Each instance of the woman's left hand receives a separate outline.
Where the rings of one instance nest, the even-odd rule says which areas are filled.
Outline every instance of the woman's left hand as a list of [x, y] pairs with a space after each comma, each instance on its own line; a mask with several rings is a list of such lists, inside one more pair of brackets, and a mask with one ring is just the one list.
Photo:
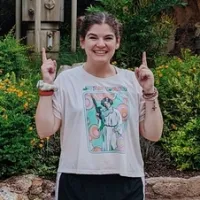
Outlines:
[[146, 52], [143, 52], [142, 59], [142, 63], [138, 69], [138, 66], [135, 70], [136, 77], [139, 83], [143, 89], [144, 93], [153, 93], [154, 91], [154, 76], [151, 70], [148, 68], [147, 63], [146, 56]]

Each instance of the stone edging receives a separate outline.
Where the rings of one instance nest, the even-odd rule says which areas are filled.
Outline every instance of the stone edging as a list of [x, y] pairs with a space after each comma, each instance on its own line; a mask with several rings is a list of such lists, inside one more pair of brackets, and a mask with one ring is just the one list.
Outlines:
[[146, 200], [154, 200], [152, 199], [166, 200], [170, 199], [171, 200], [200, 200], [200, 176], [196, 176], [188, 179], [182, 178], [163, 177], [151, 178], [146, 179]]
[[[161, 177], [153, 178], [146, 178], [146, 200], [187, 200], [200, 200], [200, 176], [196, 176], [188, 179], [180, 178]], [[54, 200], [55, 190], [55, 182], [43, 179], [34, 175], [25, 175], [23, 176], [12, 177], [4, 181], [0, 182], [0, 200], [35, 200], [33, 199], [42, 200]]]

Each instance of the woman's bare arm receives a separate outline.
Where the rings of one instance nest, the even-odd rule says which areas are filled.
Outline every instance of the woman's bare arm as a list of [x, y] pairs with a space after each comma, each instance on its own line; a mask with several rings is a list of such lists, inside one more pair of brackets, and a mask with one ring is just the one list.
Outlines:
[[[36, 127], [38, 134], [40, 138], [44, 138], [49, 136], [55, 133], [59, 129], [61, 124], [61, 120], [54, 116], [53, 111], [53, 107], [52, 96], [43, 96], [41, 95], [39, 100], [36, 112], [36, 115], [35, 119], [36, 123]], [[44, 83], [53, 84], [54, 80], [56, 76], [56, 61], [49, 59], [47, 59], [45, 50], [43, 47], [42, 53], [42, 57], [43, 63], [41, 67], [42, 76], [43, 80]]]
[[41, 96], [39, 100], [36, 112], [35, 120], [36, 122], [36, 126], [37, 132], [40, 138], [44, 138], [52, 135], [58, 131], [60, 127], [61, 123], [61, 120], [54, 116], [53, 112], [52, 97], [53, 96]]

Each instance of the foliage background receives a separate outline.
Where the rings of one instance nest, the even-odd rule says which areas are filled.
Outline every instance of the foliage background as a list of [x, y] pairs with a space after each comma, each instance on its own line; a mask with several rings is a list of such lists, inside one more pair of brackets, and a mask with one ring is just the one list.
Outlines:
[[160, 104], [164, 118], [164, 136], [162, 140], [164, 149], [169, 152], [172, 158], [176, 165], [180, 170], [189, 169], [200, 169], [200, 164], [199, 160], [200, 150], [199, 146], [200, 140], [199, 134], [200, 132], [200, 63], [200, 57], [196, 55], [192, 55], [190, 50], [183, 48], [181, 58], [175, 57], [158, 57], [156, 60], [156, 66], [157, 66], [154, 70], [155, 80], [156, 78], [156, 84], [159, 90], [160, 100]]
[[23, 45], [22, 41], [17, 41], [14, 36], [12, 30], [5, 36], [0, 38], [0, 170], [0, 180], [1, 178], [22, 173], [33, 173], [48, 176], [48, 174], [55, 175], [58, 162], [59, 152], [59, 140], [56, 136], [42, 140], [39, 139], [36, 132], [34, 116], [35, 116], [36, 107], [38, 100], [38, 96], [36, 86], [37, 81], [40, 79], [40, 67], [41, 61], [37, 55], [33, 55], [30, 57], [29, 51], [30, 47]]
[[149, 66], [152, 67], [154, 66], [154, 57], [167, 53], [166, 46], [173, 31], [175, 27], [173, 19], [170, 15], [170, 12], [174, 6], [185, 6], [186, 4], [181, 0], [137, 0], [133, 2], [132, 0], [101, 0], [98, 6], [92, 6], [87, 9], [88, 12], [106, 11], [112, 14], [118, 18], [123, 25], [123, 34], [121, 47], [118, 51], [115, 58], [119, 65], [123, 67], [127, 68], [127, 66], [132, 67], [138, 66], [141, 62], [141, 56], [143, 51], [147, 52]]
[[[162, 161], [164, 157], [170, 156], [171, 163], [181, 170], [192, 169], [200, 169], [200, 164], [199, 160], [200, 150], [199, 146], [200, 140], [199, 134], [200, 130], [200, 87], [200, 60], [199, 56], [193, 55], [189, 50], [183, 49], [180, 58], [176, 57], [167, 56], [166, 47], [169, 37], [169, 33], [174, 30], [173, 18], [169, 14], [170, 9], [175, 5], [185, 5], [180, 1], [173, 0], [165, 1], [158, 0], [154, 1], [143, 0], [137, 1], [125, 0], [117, 1], [101, 0], [97, 7], [89, 7], [87, 11], [92, 12], [101, 9], [109, 11], [116, 15], [124, 23], [124, 32], [121, 50], [118, 51], [113, 61], [117, 66], [129, 69], [134, 71], [134, 66], [140, 64], [140, 59], [142, 51], [146, 50], [148, 54], [148, 60], [155, 76], [155, 81], [159, 91], [159, 99], [164, 118], [164, 131], [162, 140], [158, 143], [147, 142], [141, 138], [142, 152], [145, 163]], [[55, 177], [60, 150], [59, 145], [59, 135], [55, 135], [51, 137], [40, 140], [36, 133], [34, 118], [38, 97], [35, 85], [40, 78], [40, 65], [41, 61], [37, 55], [30, 57], [29, 47], [23, 45], [23, 41], [16, 41], [11, 31], [10, 33], [5, 36], [0, 38], [0, 169], [1, 167], [0, 178], [22, 173], [33, 173], [50, 177]], [[70, 52], [70, 38], [69, 27], [66, 27], [62, 30], [67, 32], [67, 36], [62, 37], [60, 54], [58, 61], [59, 64], [71, 64], [84, 61], [85, 57], [84, 52], [79, 48], [75, 54]]]

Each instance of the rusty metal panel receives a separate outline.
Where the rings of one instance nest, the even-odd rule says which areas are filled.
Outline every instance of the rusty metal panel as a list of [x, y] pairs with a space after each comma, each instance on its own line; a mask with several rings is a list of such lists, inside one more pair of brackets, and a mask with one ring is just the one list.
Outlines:
[[[63, 22], [64, 20], [64, 0], [41, 0], [41, 21], [44, 22]], [[35, 19], [35, 0], [22, 0], [22, 20], [25, 21], [34, 21]]]
[[[41, 51], [43, 46], [47, 51], [48, 52], [57, 52], [59, 51], [60, 43], [60, 31], [54, 30], [56, 31], [48, 30], [41, 30], [40, 37], [40, 49]], [[34, 48], [35, 40], [35, 34], [34, 30], [28, 30], [27, 33], [27, 45], [33, 46]]]

